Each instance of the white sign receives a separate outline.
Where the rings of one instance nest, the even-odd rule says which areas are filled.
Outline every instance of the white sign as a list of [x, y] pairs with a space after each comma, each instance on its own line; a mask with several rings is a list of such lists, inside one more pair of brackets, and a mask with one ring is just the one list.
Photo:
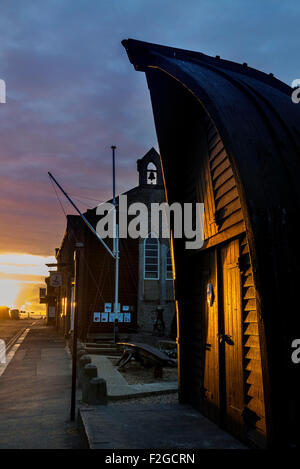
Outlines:
[[97, 323], [101, 321], [101, 313], [99, 312], [94, 312], [93, 315], [93, 322], [97, 322]]
[[62, 284], [62, 276], [61, 272], [52, 271], [51, 273], [50, 271], [50, 286], [55, 287], [60, 287]]
[[109, 313], [109, 322], [114, 322], [115, 316], [115, 314], [113, 313]]
[[48, 313], [48, 317], [51, 318], [55, 318], [56, 313], [56, 309], [55, 306], [49, 306]]
[[124, 313], [124, 322], [131, 322], [131, 314], [129, 311], [128, 313]]
[[111, 312], [112, 304], [110, 303], [105, 303], [104, 308], [105, 312]]
[[104, 322], [108, 322], [108, 314], [110, 313], [104, 312], [101, 314], [101, 321]]

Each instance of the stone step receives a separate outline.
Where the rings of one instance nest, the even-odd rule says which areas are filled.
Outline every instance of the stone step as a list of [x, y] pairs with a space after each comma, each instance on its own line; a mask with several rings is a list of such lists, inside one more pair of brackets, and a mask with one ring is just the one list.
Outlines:
[[93, 347], [89, 347], [85, 349], [87, 354], [105, 355], [120, 356], [122, 353], [118, 349], [114, 348], [107, 348]]
[[[91, 333], [91, 332], [87, 334], [87, 339], [90, 341], [105, 342], [109, 342], [114, 340], [114, 334], [112, 333]], [[124, 341], [128, 339], [128, 334], [120, 333], [118, 333], [118, 336], [121, 341]]]
[[92, 347], [93, 348], [111, 348], [115, 346], [115, 345], [112, 341], [110, 342], [103, 342], [99, 343], [95, 342], [88, 342], [84, 344], [86, 348]]

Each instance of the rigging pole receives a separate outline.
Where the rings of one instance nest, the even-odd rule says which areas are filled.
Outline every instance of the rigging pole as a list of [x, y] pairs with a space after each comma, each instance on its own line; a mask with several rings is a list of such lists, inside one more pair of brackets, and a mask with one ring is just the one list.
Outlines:
[[[112, 152], [113, 182], [113, 194], [114, 216], [113, 248], [113, 252], [99, 235], [95, 229], [81, 212], [76, 205], [50, 172], [48, 172], [49, 177], [56, 185], [68, 200], [83, 220], [88, 227], [98, 239], [109, 253], [115, 259], [115, 287], [114, 310], [114, 343], [116, 343], [117, 335], [118, 313], [119, 267], [119, 227], [117, 221], [117, 209], [115, 185], [115, 152], [116, 146], [111, 146]], [[73, 331], [73, 347], [72, 370], [72, 381], [71, 404], [71, 408], [70, 412], [71, 420], [75, 420], [76, 398], [76, 370], [77, 348], [78, 318], [78, 311], [77, 307], [78, 301], [76, 298], [76, 306], [73, 320], [74, 324]], [[78, 292], [78, 269], [79, 251], [76, 244], [75, 259], [75, 291]]]
[[111, 146], [112, 152], [112, 158], [113, 180], [113, 195], [114, 215], [114, 230], [113, 247], [113, 251], [115, 259], [115, 289], [114, 312], [114, 343], [116, 343], [117, 337], [118, 311], [119, 282], [119, 226], [117, 220], [117, 205], [116, 201], [115, 180], [115, 154], [116, 146]]
[[114, 254], [108, 246], [99, 235], [97, 232], [82, 213], [81, 212], [69, 196], [64, 190], [54, 177], [49, 171], [48, 174], [50, 178], [57, 186], [65, 196], [80, 216], [88, 227], [95, 235], [103, 245], [113, 258], [115, 258]]

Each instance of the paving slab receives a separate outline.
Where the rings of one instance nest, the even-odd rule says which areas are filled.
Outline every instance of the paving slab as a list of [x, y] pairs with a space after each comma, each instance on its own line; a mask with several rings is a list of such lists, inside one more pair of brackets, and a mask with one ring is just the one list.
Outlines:
[[111, 386], [119, 386], [117, 385], [123, 386], [128, 385], [127, 381], [111, 362], [111, 360], [104, 356], [100, 355], [90, 355], [93, 364], [97, 366], [98, 372], [98, 376], [106, 380], [108, 388]]
[[0, 449], [49, 449], [78, 448], [82, 445], [75, 423], [71, 423], [69, 419], [71, 384], [71, 361], [66, 349], [64, 339], [56, 334], [54, 328], [44, 325], [40, 326], [36, 325], [30, 330], [0, 379]]
[[79, 409], [79, 425], [87, 447], [91, 449], [212, 449], [245, 449], [245, 446], [188, 405], [175, 404], [145, 405], [138, 403], [132, 403], [132, 405], [125, 405], [119, 404], [108, 406], [97, 406]]
[[177, 381], [167, 382], [161, 382], [141, 384], [129, 384], [123, 376], [112, 363], [110, 359], [101, 355], [91, 355], [92, 364], [96, 365], [98, 370], [98, 376], [105, 379], [107, 384], [107, 388], [108, 398], [113, 400], [138, 397], [145, 397], [154, 394], [163, 394], [177, 392], [178, 388], [178, 384]]

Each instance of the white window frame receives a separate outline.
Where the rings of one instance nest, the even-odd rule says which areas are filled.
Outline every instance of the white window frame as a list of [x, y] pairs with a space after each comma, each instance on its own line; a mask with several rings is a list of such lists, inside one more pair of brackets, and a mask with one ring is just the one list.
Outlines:
[[[171, 248], [169, 247], [167, 251], [166, 260], [166, 266], [165, 279], [168, 280], [173, 280], [173, 265], [171, 253]], [[168, 255], [170, 252], [171, 268], [171, 273], [172, 275], [169, 279], [168, 274]]]
[[[144, 267], [143, 272], [144, 280], [159, 280], [160, 278], [160, 242], [156, 234], [154, 233], [148, 233], [147, 237], [144, 240], [144, 248], [143, 252], [144, 262]], [[155, 238], [157, 242], [157, 268], [156, 277], [148, 277], [146, 276], [146, 243], [150, 236], [152, 236], [152, 239]], [[151, 257], [149, 256], [147, 256], [147, 257]], [[156, 255], [155, 258], [156, 260]]]

